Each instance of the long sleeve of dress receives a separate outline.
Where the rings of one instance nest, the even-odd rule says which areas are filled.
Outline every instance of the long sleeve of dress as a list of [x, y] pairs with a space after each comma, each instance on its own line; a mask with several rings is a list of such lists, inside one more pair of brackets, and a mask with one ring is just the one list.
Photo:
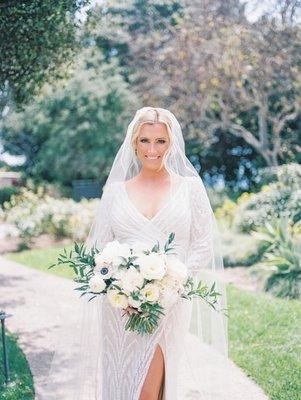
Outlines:
[[112, 206], [114, 195], [114, 184], [112, 184], [104, 189], [97, 211], [85, 244], [89, 247], [96, 246], [100, 250], [110, 241], [114, 240], [114, 234], [112, 230], [111, 218], [111, 214]]
[[198, 178], [191, 178], [190, 195], [191, 218], [190, 237], [190, 243], [188, 251], [187, 267], [190, 275], [196, 276], [201, 270], [211, 268], [212, 264], [214, 261], [213, 238], [213, 225], [214, 217], [206, 191], [203, 185]]

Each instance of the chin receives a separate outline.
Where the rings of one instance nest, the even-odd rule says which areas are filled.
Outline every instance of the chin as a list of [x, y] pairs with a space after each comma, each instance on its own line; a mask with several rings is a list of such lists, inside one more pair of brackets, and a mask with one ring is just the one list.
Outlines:
[[161, 167], [161, 163], [159, 162], [155, 164], [154, 164], [144, 163], [143, 166], [144, 169], [152, 171], [156, 171]]

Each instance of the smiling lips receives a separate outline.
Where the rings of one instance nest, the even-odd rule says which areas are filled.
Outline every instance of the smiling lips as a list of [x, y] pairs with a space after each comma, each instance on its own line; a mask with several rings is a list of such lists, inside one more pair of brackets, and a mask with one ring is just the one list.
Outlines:
[[159, 158], [161, 156], [152, 157], [148, 156], [144, 156], [147, 158], [151, 160], [155, 160]]

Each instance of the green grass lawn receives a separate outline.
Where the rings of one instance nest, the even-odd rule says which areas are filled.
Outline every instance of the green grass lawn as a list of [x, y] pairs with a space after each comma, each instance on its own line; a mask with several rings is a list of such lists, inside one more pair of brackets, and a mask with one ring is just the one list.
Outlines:
[[6, 339], [9, 359], [10, 379], [13, 385], [7, 386], [4, 385], [5, 380], [4, 379], [3, 357], [2, 340], [0, 346], [0, 400], [33, 400], [34, 396], [33, 379], [26, 359], [24, 355], [18, 346], [15, 338], [12, 334], [7, 334]]
[[[228, 295], [229, 321], [229, 334], [230, 356], [245, 372], [260, 385], [271, 400], [300, 400], [301, 386], [301, 339], [301, 309], [299, 301], [277, 299], [268, 294], [245, 292], [229, 284], [227, 290]], [[10, 259], [35, 268], [70, 278], [73, 274], [66, 268], [54, 268], [47, 271], [47, 267], [55, 261], [62, 248], [51, 248], [27, 251], [6, 255]]]
[[268, 294], [263, 293], [257, 294], [241, 291], [230, 285], [228, 291], [230, 320], [229, 321], [229, 333], [230, 357], [251, 377], [260, 385], [271, 400], [300, 400], [301, 384], [301, 306], [300, 301], [277, 299]]
[[[63, 247], [52, 247], [50, 248], [42, 249], [26, 250], [18, 252], [12, 253], [7, 253], [6, 258], [42, 271], [53, 274], [68, 278], [72, 278], [73, 274], [72, 270], [69, 268], [64, 266], [56, 267], [49, 269], [47, 268], [56, 262], [59, 254], [63, 252]], [[73, 245], [65, 247], [68, 251], [72, 249]]]

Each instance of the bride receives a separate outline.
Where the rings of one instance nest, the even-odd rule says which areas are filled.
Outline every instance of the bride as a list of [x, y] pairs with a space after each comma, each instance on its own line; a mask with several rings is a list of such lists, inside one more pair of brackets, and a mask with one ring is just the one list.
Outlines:
[[[62, 371], [56, 375], [61, 378], [55, 381], [52, 374], [49, 383], [52, 393], [42, 399], [79, 400], [211, 400], [214, 389], [214, 370], [207, 357], [227, 357], [227, 325], [225, 315], [214, 310], [200, 299], [188, 300], [181, 298], [168, 310], [153, 334], [142, 336], [135, 332], [125, 331], [124, 327], [127, 317], [134, 311], [130, 306], [124, 312], [110, 306], [104, 295], [90, 302], [81, 299], [80, 319], [66, 340], [69, 353], [62, 356], [57, 351], [52, 366], [52, 373], [64, 366], [68, 379]], [[127, 130], [126, 137], [116, 156], [104, 189], [99, 208], [86, 242], [87, 247], [95, 246], [101, 250], [107, 242], [114, 240], [132, 245], [142, 243], [152, 246], [158, 241], [162, 247], [171, 232], [175, 232], [174, 249], [178, 256], [188, 267], [189, 275], [210, 285], [215, 281], [219, 294], [219, 308], [226, 308], [226, 298], [223, 286], [218, 277], [224, 268], [219, 248], [216, 222], [202, 180], [185, 155], [184, 141], [180, 125], [174, 115], [165, 108], [143, 107], [137, 111]]]

